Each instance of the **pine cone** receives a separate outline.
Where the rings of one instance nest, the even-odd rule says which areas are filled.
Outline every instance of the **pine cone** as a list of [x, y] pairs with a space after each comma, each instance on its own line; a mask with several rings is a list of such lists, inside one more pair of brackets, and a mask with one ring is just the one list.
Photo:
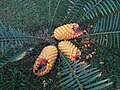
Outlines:
[[75, 31], [78, 27], [79, 29], [79, 25], [75, 23], [70, 23], [72, 24], [66, 24], [56, 28], [54, 32], [54, 37], [58, 40], [67, 40], [72, 39], [79, 36], [79, 35], [83, 34], [83, 31], [85, 30], [81, 30]]
[[81, 51], [74, 45], [72, 45], [74, 44], [69, 41], [61, 41], [58, 45], [59, 50], [67, 56], [65, 57], [67, 57], [73, 61], [77, 61], [75, 60], [79, 59], [80, 55], [81, 55]]
[[49, 73], [49, 72], [52, 68], [56, 60], [58, 53], [58, 51], [56, 47], [51, 45], [46, 47], [41, 51], [41, 53], [38, 57], [34, 64], [33, 69], [33, 73], [38, 76], [42, 76], [48, 73]]

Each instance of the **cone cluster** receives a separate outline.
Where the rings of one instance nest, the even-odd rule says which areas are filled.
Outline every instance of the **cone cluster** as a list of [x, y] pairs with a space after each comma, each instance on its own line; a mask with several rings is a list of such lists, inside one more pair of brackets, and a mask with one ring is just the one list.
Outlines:
[[[78, 34], [72, 30], [75, 28], [78, 28], [79, 26], [79, 25], [75, 23], [70, 23], [72, 24], [67, 24], [56, 28], [54, 32], [54, 35], [55, 39], [60, 40], [65, 40], [60, 42], [59, 41], [58, 48], [67, 58], [68, 58], [72, 61], [74, 62], [78, 60], [76, 59], [79, 58], [81, 54], [81, 52], [74, 44], [69, 41], [66, 40], [72, 39], [78, 36]], [[49, 72], [52, 68], [56, 60], [58, 53], [58, 51], [56, 47], [51, 45], [46, 47], [41, 51], [41, 53], [38, 57], [34, 64], [33, 69], [33, 73], [38, 76], [42, 76], [48, 73], [49, 73]], [[41, 70], [42, 67], [42, 72]]]

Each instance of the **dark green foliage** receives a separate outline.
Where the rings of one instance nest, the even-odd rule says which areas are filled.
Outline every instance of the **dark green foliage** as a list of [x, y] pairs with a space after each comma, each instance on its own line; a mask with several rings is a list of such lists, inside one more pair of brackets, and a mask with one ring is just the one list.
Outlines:
[[[0, 74], [0, 89], [3, 90], [56, 90], [61, 88], [70, 90], [71, 89], [76, 89], [74, 90], [81, 89], [85, 89], [98, 90], [102, 88], [108, 89], [110, 90], [119, 89], [120, 82], [119, 75], [120, 70], [119, 69], [119, 58], [120, 51], [114, 48], [112, 49], [100, 47], [98, 47], [97, 50], [98, 57], [94, 60], [90, 61], [91, 65], [92, 66], [88, 65], [84, 67], [79, 66], [78, 62], [73, 63], [61, 54], [52, 71], [48, 74], [42, 77], [37, 77], [33, 75], [32, 70], [33, 64], [40, 52], [43, 47], [47, 46], [46, 42], [48, 41], [52, 43], [49, 39], [53, 32], [56, 27], [61, 25], [67, 23], [75, 22], [80, 24], [83, 23], [88, 26], [93, 25], [92, 29], [87, 31], [88, 35], [78, 37], [79, 42], [83, 37], [95, 38], [95, 40], [98, 40], [98, 44], [100, 45], [112, 47], [120, 47], [120, 25], [119, 27], [120, 19], [120, 4], [119, 0], [11, 0], [1, 0], [0, 5], [0, 19], [8, 25], [8, 24], [14, 27], [17, 30], [15, 30], [9, 26], [7, 29], [1, 22], [0, 29], [0, 48], [2, 57], [0, 59]], [[38, 44], [39, 42], [43, 43], [44, 38], [44, 44], [38, 45], [37, 49], [30, 50], [31, 47], [34, 47], [33, 44]], [[105, 64], [101, 65], [100, 66], [99, 62], [101, 58]], [[44, 79], [46, 81], [46, 85], [44, 87], [43, 83]], [[110, 80], [105, 78], [112, 78], [113, 84]], [[23, 31], [30, 34], [30, 35], [23, 33]], [[100, 69], [102, 72], [102, 76], [99, 70], [96, 69]], [[59, 78], [59, 73], [63, 77]], [[74, 72], [74, 69], [77, 69], [77, 72]], [[107, 87], [112, 84], [111, 88]], [[23, 59], [20, 61], [16, 61], [16, 60]], [[80, 72], [85, 69], [87, 69], [83, 72]], [[11, 62], [15, 61], [17, 62]]]
[[[113, 84], [111, 88], [109, 89], [111, 90], [115, 90], [120, 88], [120, 77], [119, 79], [120, 73], [120, 64], [119, 66], [120, 61], [120, 57], [119, 53], [120, 55], [120, 50], [117, 48], [111, 48], [111, 49], [108, 47], [103, 47], [105, 48], [101, 47], [97, 47], [96, 49], [97, 49], [98, 56], [93, 60], [92, 60], [89, 62], [93, 65], [90, 65], [94, 68], [97, 67], [95, 68], [100, 69], [101, 72], [104, 72], [102, 73], [103, 77], [98, 78], [101, 79], [99, 80], [107, 78], [111, 78], [111, 79], [113, 82]], [[105, 63], [101, 65], [100, 62], [100, 60], [101, 60]]]
[[36, 43], [37, 42], [37, 38], [34, 37], [24, 33], [16, 30], [12, 28], [9, 26], [8, 30], [1, 22], [0, 27], [0, 49], [2, 53], [6, 53], [12, 48], [14, 48], [14, 46], [21, 45], [24, 43], [31, 44], [32, 43]]
[[120, 46], [120, 31], [114, 31], [112, 32], [105, 32], [95, 33], [83, 36], [81, 36], [78, 38], [89, 37], [94, 38], [96, 42], [100, 45], [102, 45], [106, 47], [107, 46], [109, 46], [109, 48], [114, 47], [119, 48]]
[[[30, 48], [34, 47], [33, 46], [33, 45], [38, 44], [40, 39], [37, 38], [32, 36], [19, 31], [14, 29], [13, 28], [9, 26], [9, 28], [5, 27], [1, 22], [0, 24], [0, 55], [1, 53], [0, 60], [0, 67], [7, 63], [7, 62], [11, 62], [19, 60], [23, 58], [30, 50]], [[42, 43], [42, 40], [41, 41]]]
[[106, 0], [80, 0], [82, 1], [78, 0], [70, 0], [70, 2], [72, 2], [71, 8], [68, 10], [70, 10], [69, 15], [73, 16], [70, 18], [73, 18], [69, 21], [71, 21], [75, 19], [75, 21], [82, 22], [90, 20], [91, 22], [91, 20], [95, 20], [95, 18], [99, 18], [115, 13], [119, 12], [119, 10], [120, 4], [118, 0], [108, 0], [110, 1]]
[[64, 55], [61, 53], [60, 52], [61, 60], [63, 63], [63, 69], [60, 74], [61, 76], [61, 78], [59, 82], [60, 83], [59, 88], [60, 86], [62, 90], [67, 90], [65, 89], [72, 90], [87, 90], [85, 89], [94, 90], [104, 89], [108, 86], [112, 84], [113, 83], [108, 80], [110, 79], [106, 79], [101, 81], [96, 81], [94, 80], [101, 76], [101, 74], [98, 69], [97, 71], [96, 68], [90, 68], [90, 65], [84, 66], [80, 66], [80, 62], [79, 61], [75, 63], [71, 62], [71, 60], [66, 59]]
[[[42, 77], [38, 77], [33, 74], [32, 71], [33, 65], [40, 52], [46, 45], [47, 44], [40, 45], [40, 44], [36, 46], [35, 49], [34, 49], [21, 60], [14, 62], [11, 63], [11, 62], [8, 63], [1, 68], [0, 69], [0, 90], [49, 90], [47, 89], [52, 90], [56, 90], [57, 88], [56, 82], [58, 81], [59, 75], [58, 77], [57, 73], [60, 69], [58, 68], [60, 68], [60, 64], [59, 59], [55, 64], [55, 65], [49, 74], [46, 75]], [[45, 81], [45, 85], [44, 87], [43, 81]], [[39, 48], [40, 47], [42, 48]]]
[[[17, 89], [20, 90], [49, 90], [59, 90], [59, 89], [57, 86], [59, 85], [55, 83], [58, 82], [59, 78], [59, 72], [62, 71], [63, 66], [61, 66], [62, 62], [58, 59], [54, 67], [50, 73], [42, 77], [37, 77], [33, 74], [31, 69], [35, 60], [39, 54], [41, 50], [47, 44], [42, 45], [38, 45], [35, 49], [33, 49], [31, 53], [24, 57], [23, 59], [16, 62], [10, 63], [8, 63], [1, 68], [0, 69], [0, 89], [3, 88], [7, 87], [7, 82], [14, 83], [14, 81], [12, 77], [13, 74], [15, 74], [15, 90]], [[113, 81], [112, 87], [111, 87], [107, 90], [114, 90], [119, 89], [120, 81], [119, 77], [120, 75], [120, 70], [119, 66], [120, 60], [119, 61], [120, 55], [119, 57], [120, 51], [120, 50], [116, 49], [112, 49], [100, 47], [96, 49], [99, 56], [93, 60], [92, 59], [90, 68], [95, 68], [99, 69], [102, 73], [101, 77], [100, 77], [95, 80], [99, 79], [100, 80], [104, 79], [109, 78]], [[99, 64], [99, 60], [102, 58], [105, 64], [101, 65]], [[43, 81], [44, 79], [46, 82], [46, 86], [44, 87], [42, 83]], [[8, 90], [10, 90], [12, 86], [11, 84], [9, 85], [8, 83]], [[18, 72], [17, 73], [17, 74], [14, 73]], [[51, 80], [52, 78], [52, 82]], [[5, 90], [7, 90], [6, 88]], [[39, 48], [40, 47], [42, 48]]]
[[[94, 1], [88, 0], [90, 1], [86, 1], [82, 8], [84, 9], [79, 9], [85, 11], [85, 15], [84, 13], [79, 13], [84, 15], [81, 15], [80, 19], [78, 17], [75, 18], [79, 19], [79, 20], [76, 22], [79, 22], [79, 21], [80, 20], [80, 22], [85, 22], [86, 22], [91, 25], [93, 25], [93, 29], [92, 30], [88, 30], [88, 35], [85, 36], [87, 36], [95, 38], [96, 41], [97, 39], [100, 45], [101, 45], [113, 47], [118, 47], [119, 49], [120, 41], [119, 43], [120, 35], [120, 25], [119, 27], [120, 19], [120, 11], [119, 13], [120, 3], [116, 0], [109, 0], [111, 1], [105, 0], [99, 0], [101, 1], [93, 0]], [[84, 36], [80, 36], [80, 38], [82, 37]]]

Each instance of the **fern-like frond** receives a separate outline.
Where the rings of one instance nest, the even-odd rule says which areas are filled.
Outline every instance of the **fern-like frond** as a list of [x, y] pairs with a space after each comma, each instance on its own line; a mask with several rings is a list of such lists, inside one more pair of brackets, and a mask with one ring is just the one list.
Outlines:
[[115, 31], [113, 32], [105, 32], [101, 33], [103, 32], [99, 33], [95, 33], [83, 36], [82, 36], [78, 38], [87, 37], [85, 36], [89, 37], [94, 38], [97, 42], [99, 45], [107, 46], [111, 48], [112, 47], [113, 47], [117, 48], [115, 47], [120, 48], [120, 31]]
[[1, 22], [0, 27], [0, 51], [3, 55], [3, 53], [7, 53], [10, 49], [17, 45], [22, 45], [24, 43], [31, 44], [35, 43], [34, 44], [38, 43], [38, 39], [34, 37], [24, 33], [16, 30], [9, 26], [9, 27], [7, 30], [6, 28]]
[[[58, 0], [57, 3], [54, 13], [54, 15], [53, 16], [50, 24], [48, 34], [52, 28], [53, 22], [54, 20], [59, 7], [61, 0]], [[49, 15], [50, 13], [50, 6], [49, 8]], [[51, 3], [50, 2], [49, 0], [49, 7]]]
[[[8, 62], [16, 61], [22, 59], [27, 53], [28, 51], [29, 53], [30, 45], [33, 45], [43, 41], [43, 40], [29, 35], [22, 32], [16, 30], [9, 26], [9, 28], [5, 27], [1, 22], [0, 24], [0, 55], [1, 53], [0, 60], [0, 67], [1, 67]], [[27, 47], [24, 47], [25, 46]]]
[[82, 10], [82, 8], [84, 0], [76, 0], [72, 1], [74, 0], [69, 0], [70, 4], [68, 9], [67, 14], [64, 19], [63, 22], [64, 22], [68, 19], [70, 18], [72, 20], [77, 13], [81, 10]]
[[70, 14], [68, 14], [70, 18], [69, 22], [70, 20], [70, 22], [74, 20], [75, 21], [79, 22], [83, 22], [89, 20], [93, 20], [93, 19], [102, 17], [107, 16], [113, 13], [119, 12], [120, 4], [118, 0], [70, 0], [71, 3], [72, 1], [72, 5], [70, 5], [70, 9], [69, 7], [68, 12]]
[[87, 2], [86, 3], [83, 8], [83, 9], [85, 13], [86, 14], [82, 14], [84, 15], [80, 18], [80, 23], [83, 19], [83, 21], [86, 20], [90, 20], [95, 18], [96, 17], [101, 17], [112, 14], [113, 13], [119, 12], [120, 3], [119, 5], [118, 0], [91, 0]]
[[90, 65], [82, 66], [80, 66], [80, 62], [79, 61], [77, 62], [71, 62], [71, 60], [67, 59], [61, 52], [60, 55], [63, 65], [63, 69], [60, 73], [61, 77], [60, 79], [62, 79], [57, 83], [59, 83], [59, 87], [63, 90], [67, 90], [65, 89], [70, 90], [96, 90], [105, 89], [113, 83], [109, 81], [109, 79], [102, 80], [100, 81], [96, 81], [98, 77], [99, 78], [101, 76], [101, 72], [95, 68], [90, 68]]
[[93, 29], [94, 31], [90, 33], [106, 32], [108, 32], [120, 30], [120, 25], [119, 27], [120, 19], [120, 13], [116, 13], [115, 15], [114, 13], [108, 16], [106, 16], [102, 18], [98, 19], [95, 21], [94, 22], [95, 25]]
[[[101, 45], [113, 47], [118, 47], [119, 49], [120, 45], [120, 40], [119, 42], [120, 38], [120, 25], [119, 27], [120, 19], [120, 13], [115, 13], [117, 14], [112, 14], [108, 16], [106, 16], [102, 18], [98, 19], [95, 21], [94, 20], [95, 25], [93, 29], [94, 30], [88, 30], [88, 33], [90, 34], [86, 35], [85, 36], [89, 36], [95, 38], [97, 41], [98, 39], [99, 44]], [[83, 36], [79, 36], [81, 37], [79, 38], [83, 37], [85, 37]]]

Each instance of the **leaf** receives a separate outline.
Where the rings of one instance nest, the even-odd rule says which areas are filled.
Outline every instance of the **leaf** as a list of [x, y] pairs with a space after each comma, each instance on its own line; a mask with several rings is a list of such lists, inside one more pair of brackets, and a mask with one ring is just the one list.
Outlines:
[[99, 45], [107, 46], [111, 48], [113, 47], [118, 48], [120, 47], [120, 31], [115, 31], [113, 32], [105, 32], [97, 33], [89, 34], [84, 36], [80, 36], [79, 38], [88, 37], [88, 36], [95, 39]]
[[93, 27], [93, 32], [90, 33], [96, 33], [100, 32], [98, 33], [103, 32], [110, 32], [120, 30], [119, 24], [120, 22], [120, 13], [115, 13], [117, 14], [112, 14], [108, 16], [106, 16], [102, 18], [98, 19], [94, 22], [95, 24], [94, 29]]
[[78, 22], [76, 23], [81, 22], [86, 22], [88, 20], [95, 20], [95, 18], [98, 18], [110, 15], [110, 14], [114, 14], [118, 12], [119, 12], [120, 4], [119, 5], [118, 0], [108, 0], [110, 1], [106, 0], [85, 0], [87, 1], [83, 0], [72, 0], [69, 2], [73, 2], [69, 7], [71, 8], [68, 8], [68, 12], [69, 12], [66, 19], [68, 19], [69, 16], [70, 18], [69, 23], [73, 21], [74, 21], [74, 19]]
[[[90, 65], [82, 66], [78, 65], [80, 66], [75, 68], [74, 65], [75, 67], [75, 65], [80, 63], [79, 61], [76, 63], [73, 62], [65, 57], [60, 51], [60, 55], [63, 66], [63, 68], [66, 67], [70, 68], [66, 70], [63, 69], [62, 72], [61, 77], [58, 83], [61, 90], [71, 89], [72, 90], [90, 90], [88, 89], [93, 90], [95, 90], [104, 89], [108, 87], [113, 83], [108, 79], [103, 80], [99, 81], [96, 81], [98, 77], [99, 78], [101, 75], [101, 73], [95, 68], [90, 68]], [[69, 72], [70, 73], [68, 73], [65, 72]], [[63, 73], [67, 73], [66, 74], [65, 74]], [[71, 65], [71, 61], [72, 63]]]
[[[49, 27], [49, 30], [48, 33], [51, 31], [52, 28], [53, 22], [58, 10], [60, 10], [58, 9], [59, 6], [61, 1], [61, 0], [59, 0], [57, 1], [57, 4], [55, 9], [54, 14], [52, 18], [51, 22]], [[50, 4], [50, 3], [49, 3]], [[50, 6], [50, 5], [49, 6]], [[50, 8], [50, 7], [49, 7]], [[49, 12], [50, 12], [50, 11]], [[50, 17], [49, 18], [50, 18]]]
[[3, 54], [7, 53], [10, 49], [11, 48], [15, 47], [13, 46], [21, 45], [26, 43], [27, 44], [35, 44], [43, 41], [40, 41], [42, 40], [35, 37], [29, 35], [21, 32], [14, 29], [10, 26], [9, 27], [8, 31], [5, 26], [1, 23], [0, 32], [0, 50], [2, 53]]
[[[0, 63], [0, 67], [1, 67], [8, 62], [11, 62], [16, 61], [22, 59], [26, 54], [27, 56], [27, 54], [30, 50], [30, 45], [37, 44], [40, 42], [42, 43], [42, 40], [37, 38], [21, 32], [14, 29], [10, 26], [9, 26], [8, 30], [0, 21], [0, 55], [1, 53], [0, 59], [1, 59]], [[24, 49], [23, 47], [24, 45]]]
[[[94, 30], [89, 30], [89, 34], [88, 35], [84, 35], [92, 38], [96, 38], [94, 39], [97, 40], [99, 45], [108, 46], [111, 48], [111, 47], [115, 47], [119, 48], [120, 46], [120, 39], [119, 41], [120, 37], [120, 25], [119, 27], [120, 19], [119, 21], [120, 17], [120, 13], [115, 13], [117, 14], [111, 14], [110, 16], [106, 16], [103, 18], [97, 19], [96, 22], [93, 23], [96, 23], [93, 29]], [[85, 36], [79, 36], [81, 38]]]

